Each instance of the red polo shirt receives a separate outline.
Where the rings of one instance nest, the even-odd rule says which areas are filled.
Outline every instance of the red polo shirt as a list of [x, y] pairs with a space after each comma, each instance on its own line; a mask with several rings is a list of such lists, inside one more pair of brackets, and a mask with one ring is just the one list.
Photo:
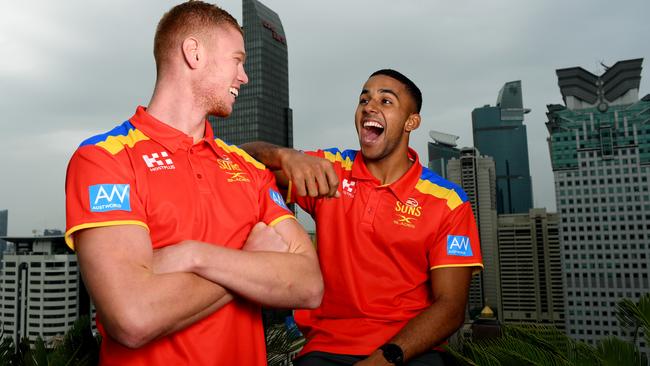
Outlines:
[[318, 199], [296, 196], [294, 189], [290, 194], [300, 206], [315, 218], [317, 230], [317, 249], [325, 286], [324, 296], [321, 306], [316, 310], [297, 310], [294, 317], [308, 339], [302, 354], [314, 351], [359, 355], [369, 354], [388, 341], [411, 319], [432, 304], [430, 271], [438, 268], [463, 266], [481, 268], [482, 262], [477, 229], [470, 204], [461, 189], [420, 165], [415, 151], [409, 149], [409, 156], [416, 162], [399, 180], [389, 185], [383, 185], [367, 170], [360, 152], [349, 150], [330, 149], [309, 154], [325, 158], [333, 162], [340, 181], [341, 198]]
[[[236, 147], [215, 139], [209, 123], [205, 124], [205, 137], [195, 144], [191, 137], [155, 119], [139, 106], [132, 118], [107, 133], [90, 138], [81, 144], [70, 160], [66, 181], [67, 243], [73, 248], [75, 231], [87, 228], [126, 224], [141, 225], [149, 230], [153, 248], [159, 248], [190, 239], [236, 248], [242, 248], [252, 227], [259, 221], [272, 225], [284, 219], [293, 217], [280, 198], [272, 174], [261, 164]], [[103, 338], [101, 349], [101, 363], [107, 365], [266, 365], [265, 342], [259, 306], [242, 299], [236, 299], [206, 318], [179, 332], [152, 342], [136, 350], [125, 348], [110, 338], [98, 323]]]

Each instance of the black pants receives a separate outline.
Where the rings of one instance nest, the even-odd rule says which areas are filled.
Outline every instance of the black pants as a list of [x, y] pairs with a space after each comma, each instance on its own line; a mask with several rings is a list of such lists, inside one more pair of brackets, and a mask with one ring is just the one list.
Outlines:
[[[336, 354], [316, 351], [307, 354], [293, 361], [293, 366], [349, 366], [367, 357], [368, 356], [363, 356]], [[430, 351], [408, 361], [405, 365], [408, 366], [438, 366], [453, 365], [453, 362], [449, 362], [450, 358], [448, 354], [434, 351]]]

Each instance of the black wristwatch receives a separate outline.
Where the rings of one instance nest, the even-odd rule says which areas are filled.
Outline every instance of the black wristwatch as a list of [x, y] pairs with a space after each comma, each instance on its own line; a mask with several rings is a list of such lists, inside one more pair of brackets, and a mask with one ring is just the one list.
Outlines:
[[403, 351], [399, 345], [391, 343], [388, 343], [381, 346], [380, 348], [383, 352], [383, 356], [388, 362], [393, 364], [397, 366], [401, 366], [404, 365], [404, 355]]

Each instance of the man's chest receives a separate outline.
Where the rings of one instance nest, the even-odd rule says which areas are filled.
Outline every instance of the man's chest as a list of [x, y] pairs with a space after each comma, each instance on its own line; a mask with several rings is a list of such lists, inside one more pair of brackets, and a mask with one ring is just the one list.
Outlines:
[[154, 145], [133, 153], [131, 159], [136, 179], [136, 194], [144, 208], [154, 247], [189, 239], [205, 241], [239, 248], [244, 242], [249, 229], [259, 220], [259, 206], [254, 177], [245, 165], [224, 154], [216, 154], [210, 146], [192, 147], [187, 150], [179, 149], [173, 152], [165, 150], [162, 146]]

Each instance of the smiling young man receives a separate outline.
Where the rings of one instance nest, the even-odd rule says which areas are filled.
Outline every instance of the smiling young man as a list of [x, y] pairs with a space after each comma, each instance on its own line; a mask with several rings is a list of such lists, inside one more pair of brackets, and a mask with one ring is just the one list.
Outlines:
[[[229, 116], [240, 87], [248, 81], [244, 68], [245, 52], [242, 32], [234, 17], [217, 7], [197, 0], [177, 5], [162, 17], [156, 32], [154, 46], [157, 74], [155, 89], [148, 107], [138, 107], [133, 117], [110, 131], [84, 141], [71, 158], [66, 179], [67, 243], [76, 250], [82, 275], [98, 312], [98, 327], [102, 336], [100, 364], [108, 365], [266, 365], [265, 341], [259, 305], [286, 307], [317, 307], [322, 295], [322, 279], [314, 250], [307, 236], [279, 196], [272, 174], [244, 152], [215, 138], [206, 115]], [[237, 172], [238, 180], [230, 179]]]
[[373, 73], [362, 88], [355, 116], [355, 123], [361, 151], [332, 149], [304, 153], [263, 143], [251, 143], [241, 147], [276, 171], [278, 181], [288, 186], [288, 200], [294, 201], [314, 217], [316, 224], [318, 255], [325, 285], [323, 301], [318, 309], [296, 311], [295, 319], [309, 340], [294, 365], [299, 366], [342, 365], [442, 365], [442, 356], [433, 348], [445, 341], [462, 323], [471, 275], [482, 267], [477, 230], [470, 205], [463, 191], [421, 165], [415, 151], [409, 148], [409, 134], [420, 126], [421, 92], [412, 81], [397, 71], [386, 69]]

